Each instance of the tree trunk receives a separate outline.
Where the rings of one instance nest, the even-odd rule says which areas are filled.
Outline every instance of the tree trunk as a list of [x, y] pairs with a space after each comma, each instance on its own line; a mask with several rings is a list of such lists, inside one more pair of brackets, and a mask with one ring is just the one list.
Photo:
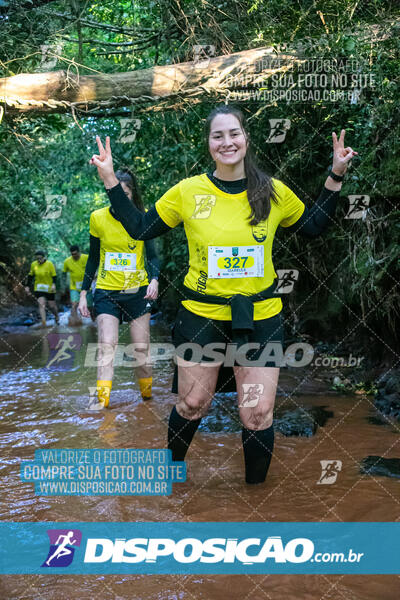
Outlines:
[[[83, 75], [74, 73], [73, 67], [68, 71], [58, 71], [18, 75], [6, 78], [0, 78], [0, 101], [5, 107], [7, 113], [26, 111], [51, 112], [64, 112], [74, 109], [84, 112], [91, 108], [106, 107], [129, 106], [137, 102], [152, 101], [174, 97], [202, 96], [212, 93], [224, 95], [231, 89], [247, 89], [262, 86], [269, 74], [280, 71], [297, 62], [295, 56], [281, 56], [271, 65], [268, 61], [273, 61], [274, 57], [270, 49], [261, 48], [213, 58], [198, 62], [190, 62], [161, 66], [129, 72], [94, 75]], [[241, 78], [234, 80], [234, 75]]]

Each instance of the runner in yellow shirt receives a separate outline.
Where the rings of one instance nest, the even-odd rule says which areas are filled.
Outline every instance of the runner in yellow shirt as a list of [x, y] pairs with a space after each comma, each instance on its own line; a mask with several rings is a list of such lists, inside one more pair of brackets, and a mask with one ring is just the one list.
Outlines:
[[49, 308], [54, 315], [56, 325], [59, 325], [59, 319], [57, 306], [55, 301], [56, 281], [56, 271], [52, 262], [46, 259], [45, 251], [39, 250], [35, 254], [35, 261], [32, 262], [28, 278], [27, 285], [25, 289], [27, 293], [30, 293], [30, 287], [34, 284], [34, 294], [37, 299], [39, 306], [39, 310], [41, 318], [42, 326], [46, 328], [46, 303], [48, 302]]
[[[93, 212], [90, 217], [90, 249], [80, 296], [79, 309], [83, 316], [88, 316], [87, 301], [87, 294], [96, 271], [98, 271], [94, 296], [94, 310], [97, 318], [100, 352], [104, 354], [99, 362], [97, 386], [98, 402], [108, 407], [114, 371], [112, 357], [118, 341], [118, 326], [124, 321], [130, 324], [131, 341], [135, 346], [135, 354], [143, 359], [135, 368], [141, 394], [144, 400], [150, 399], [152, 394], [152, 369], [148, 359], [150, 339], [150, 317], [152, 302], [158, 295], [158, 284], [159, 264], [153, 241], [138, 241], [129, 235], [110, 207], [105, 207]], [[125, 169], [117, 171], [116, 175], [129, 199], [139, 210], [144, 211], [136, 180], [131, 171]], [[145, 264], [145, 256], [148, 264], [149, 276]], [[103, 357], [109, 355], [109, 360]]]
[[[158, 236], [183, 222], [189, 246], [189, 266], [184, 282], [184, 296], [174, 328], [173, 338], [178, 351], [178, 404], [171, 412], [168, 431], [168, 444], [174, 460], [183, 460], [202, 417], [207, 412], [216, 389], [221, 365], [227, 361], [233, 343], [236, 349], [233, 366], [241, 420], [246, 482], [250, 484], [263, 483], [267, 474], [274, 446], [273, 411], [281, 361], [283, 340], [282, 303], [276, 295], [277, 283], [272, 260], [272, 242], [279, 225], [288, 231], [311, 237], [319, 236], [333, 219], [341, 183], [349, 161], [356, 153], [350, 147], [344, 148], [344, 129], [339, 138], [333, 133], [333, 164], [320, 196], [310, 209], [283, 183], [270, 177], [258, 167], [250, 148], [250, 137], [242, 112], [234, 107], [222, 105], [212, 111], [206, 120], [205, 136], [215, 167], [211, 172], [183, 180], [173, 187], [145, 214], [140, 213], [128, 201], [114, 173], [109, 137], [105, 149], [97, 135], [99, 153], [91, 159], [105, 185], [114, 211], [130, 235], [143, 240]], [[190, 358], [181, 354], [182, 344], [191, 344]], [[225, 351], [215, 358], [215, 343]], [[214, 356], [209, 346], [214, 345]]]
[[[71, 245], [70, 250], [71, 256], [64, 260], [63, 270], [64, 278], [68, 272], [69, 274], [69, 289], [71, 304], [71, 313], [69, 321], [69, 325], [79, 324], [83, 323], [78, 315], [77, 310], [81, 292], [86, 265], [88, 258], [88, 254], [82, 254], [78, 245]], [[93, 305], [91, 292], [89, 291], [86, 298], [88, 308], [93, 320], [94, 320], [92, 307]]]

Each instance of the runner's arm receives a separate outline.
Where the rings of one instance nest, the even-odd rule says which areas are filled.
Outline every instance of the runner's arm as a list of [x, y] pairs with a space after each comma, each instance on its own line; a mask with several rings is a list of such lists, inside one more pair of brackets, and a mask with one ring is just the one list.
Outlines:
[[144, 246], [145, 244], [146, 255], [149, 273], [149, 279], [150, 281], [155, 278], [158, 279], [160, 270], [160, 262], [157, 253], [154, 240], [145, 240]]
[[159, 236], [172, 229], [160, 217], [155, 207], [150, 208], [147, 212], [143, 213], [133, 205], [124, 192], [120, 184], [118, 184], [110, 189], [106, 189], [110, 202], [118, 218], [131, 237], [137, 240], [148, 240]]
[[324, 187], [315, 203], [309, 208], [305, 207], [304, 211], [298, 220], [292, 225], [284, 229], [294, 233], [298, 233], [303, 236], [313, 238], [317, 237], [322, 234], [333, 220], [339, 196], [339, 191], [335, 191]]
[[86, 264], [84, 277], [82, 285], [82, 291], [87, 291], [89, 290], [100, 261], [100, 239], [90, 234], [90, 243], [88, 259]]

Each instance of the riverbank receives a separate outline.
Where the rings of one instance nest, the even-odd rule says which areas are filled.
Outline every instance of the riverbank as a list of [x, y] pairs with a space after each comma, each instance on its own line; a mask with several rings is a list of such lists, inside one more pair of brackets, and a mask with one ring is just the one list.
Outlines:
[[28, 328], [34, 324], [39, 318], [39, 312], [36, 306], [32, 305], [14, 304], [11, 306], [0, 306], [0, 335], [11, 333], [21, 332], [21, 326], [28, 331]]

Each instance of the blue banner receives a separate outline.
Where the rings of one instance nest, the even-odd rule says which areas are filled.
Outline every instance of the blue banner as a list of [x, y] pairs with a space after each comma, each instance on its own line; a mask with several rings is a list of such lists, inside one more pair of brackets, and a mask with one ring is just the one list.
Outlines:
[[172, 491], [172, 483], [186, 481], [186, 466], [184, 461], [173, 462], [171, 450], [163, 449], [128, 449], [59, 449], [35, 450], [35, 461], [22, 461], [20, 469], [21, 481], [34, 483], [36, 494], [41, 496], [82, 495], [170, 495]]
[[59, 522], [19, 523], [0, 523], [1, 543], [0, 551], [0, 573], [5, 574], [136, 574], [393, 574], [400, 574], [400, 522], [373, 523], [269, 523], [265, 522], [161, 523], [100, 523], [96, 522], [66, 523]]

